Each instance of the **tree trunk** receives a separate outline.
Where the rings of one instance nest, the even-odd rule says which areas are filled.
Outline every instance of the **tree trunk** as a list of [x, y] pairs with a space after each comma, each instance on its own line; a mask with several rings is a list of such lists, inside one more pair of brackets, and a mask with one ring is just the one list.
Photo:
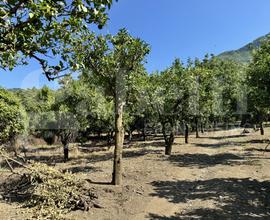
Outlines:
[[125, 92], [125, 87], [124, 76], [125, 72], [119, 72], [116, 74], [115, 89], [115, 141], [114, 158], [113, 167], [112, 180], [112, 184], [117, 185], [121, 185], [122, 183], [122, 175], [123, 171], [122, 162], [122, 155], [124, 139], [123, 115], [124, 108]]
[[174, 142], [175, 136], [175, 127], [174, 125], [170, 125], [171, 127], [170, 135], [168, 136], [166, 133], [166, 124], [162, 124], [162, 131], [165, 142], [165, 155], [171, 155], [172, 150], [172, 146]]
[[172, 149], [172, 142], [171, 144], [169, 143], [165, 145], [165, 155], [171, 155]]
[[172, 147], [174, 142], [175, 134], [175, 129], [173, 125], [170, 136], [167, 141], [165, 148], [165, 155], [171, 155], [172, 151]]
[[115, 142], [114, 159], [113, 170], [112, 183], [115, 185], [121, 185], [122, 183], [122, 158], [123, 142], [124, 140], [123, 135], [124, 137], [123, 130], [123, 103], [121, 100], [117, 99], [116, 98], [115, 111]]
[[108, 132], [107, 135], [107, 144], [110, 145], [112, 141], [111, 142], [112, 139], [111, 132]]
[[185, 143], [188, 144], [188, 141], [189, 129], [187, 122], [185, 125]]
[[214, 120], [214, 131], [218, 130], [217, 129], [217, 122], [218, 121]]
[[201, 133], [204, 134], [204, 125], [201, 121], [201, 126], [200, 124], [201, 128]]
[[130, 143], [132, 140], [132, 131], [128, 131], [128, 137]]
[[261, 135], [264, 135], [264, 131], [263, 122], [261, 122], [260, 125], [260, 129]]
[[196, 138], [199, 138], [199, 130], [198, 119], [196, 116], [195, 121], [195, 126], [196, 134]]
[[143, 128], [142, 133], [143, 137], [143, 141], [146, 141], [146, 130], [145, 123], [146, 125], [145, 120], [144, 118], [143, 123]]
[[64, 162], [67, 162], [69, 159], [69, 148], [68, 144], [65, 144], [64, 147]]

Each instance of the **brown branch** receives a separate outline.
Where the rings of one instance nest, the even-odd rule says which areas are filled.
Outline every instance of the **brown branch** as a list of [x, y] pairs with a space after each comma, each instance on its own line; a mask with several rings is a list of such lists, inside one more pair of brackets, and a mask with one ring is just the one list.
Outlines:
[[9, 162], [7, 158], [5, 158], [5, 161], [9, 167], [12, 173], [14, 173], [14, 169], [13, 168]]
[[[69, 73], [64, 74], [60, 75], [58, 75], [61, 72], [65, 71], [69, 68], [67, 67], [65, 68], [60, 71], [56, 72], [54, 72], [46, 71], [46, 70], [48, 67], [47, 61], [43, 60], [45, 59], [40, 58], [36, 55], [34, 53], [30, 53], [29, 55], [30, 57], [35, 59], [39, 62], [42, 67], [43, 70], [46, 77], [49, 81], [53, 81], [53, 80], [61, 78], [69, 75]], [[54, 76], [52, 77], [53, 73], [54, 74], [58, 76]]]
[[[4, 160], [8, 160], [12, 161], [17, 164], [27, 169], [31, 170], [29, 167], [14, 159], [6, 155], [2, 152], [0, 150], [0, 155], [4, 158], [6, 159]], [[12, 167], [11, 169], [13, 169]]]

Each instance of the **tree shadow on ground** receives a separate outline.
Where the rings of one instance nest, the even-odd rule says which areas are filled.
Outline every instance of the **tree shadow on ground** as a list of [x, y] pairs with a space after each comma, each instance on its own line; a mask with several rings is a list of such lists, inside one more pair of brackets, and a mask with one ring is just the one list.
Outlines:
[[164, 152], [163, 150], [156, 150], [140, 149], [142, 150], [137, 151], [139, 150], [133, 151], [129, 151], [123, 152], [123, 158], [134, 158], [147, 155], [148, 154], [160, 154]]
[[219, 143], [214, 143], [210, 144], [206, 143], [195, 143], [195, 146], [201, 147], [212, 148], [230, 147], [235, 146], [242, 146], [246, 144], [267, 144], [269, 140], [265, 139], [263, 140], [255, 140], [239, 141], [235, 141]]
[[155, 192], [150, 196], [154, 196], [167, 199], [170, 203], [186, 203], [195, 200], [201, 200], [201, 205], [204, 202], [211, 201], [217, 206], [212, 209], [199, 207], [181, 213], [177, 213], [173, 216], [167, 217], [154, 214], [149, 214], [148, 219], [154, 220], [189, 219], [209, 219], [213, 220], [218, 219], [238, 219], [242, 220], [251, 219], [269, 219], [270, 211], [270, 182], [268, 181], [260, 182], [256, 180], [248, 179], [242, 179], [231, 178], [227, 179], [215, 179], [200, 181], [156, 181], [151, 183], [154, 187]]
[[229, 153], [225, 153], [221, 154], [210, 155], [206, 154], [190, 154], [176, 155], [172, 155], [168, 158], [167, 159], [172, 163], [180, 167], [187, 167], [196, 166], [200, 168], [204, 168], [218, 165], [220, 164], [225, 165], [229, 165], [233, 166], [233, 165], [241, 163], [244, 159], [245, 158]]
[[[148, 134], [145, 136], [146, 140], [162, 140], [164, 139], [162, 134], [155, 134], [157, 135], [152, 134]], [[137, 142], [145, 141], [142, 135], [133, 135], [132, 138], [131, 142], [134, 142], [139, 141]], [[125, 140], [128, 140], [128, 136], [126, 136]]]
[[256, 140], [250, 140], [238, 142], [238, 143], [245, 144], [267, 144], [269, 141], [269, 139], [260, 139]]
[[217, 140], [230, 139], [237, 138], [246, 137], [246, 136], [245, 134], [241, 134], [239, 135], [233, 135], [225, 136], [227, 135], [223, 136], [213, 136], [215, 137], [203, 136], [199, 138], [210, 139]]
[[[84, 160], [88, 163], [94, 163], [107, 161], [113, 159], [113, 152], [109, 151], [111, 152], [99, 152], [99, 154], [87, 153], [83, 153], [76, 157], [71, 157], [67, 163], [73, 165], [77, 165], [78, 163], [79, 162]], [[53, 155], [47, 154], [49, 155], [32, 155], [27, 157], [28, 160], [44, 163], [48, 165], [55, 165], [58, 163], [63, 163], [64, 161], [63, 155], [58, 154], [56, 155], [51, 154]], [[152, 150], [141, 148], [141, 149], [132, 151], [128, 150], [128, 151], [123, 150], [123, 158], [135, 158], [143, 156], [149, 154], [159, 154], [163, 153], [163, 150]]]
[[64, 161], [64, 157], [61, 155], [30, 155], [32, 156], [27, 156], [27, 160], [36, 161], [36, 162], [45, 163], [45, 164], [53, 166], [54, 165], [57, 163], [63, 163]]
[[209, 148], [218, 148], [225, 147], [229, 147], [237, 145], [238, 147], [239, 143], [240, 142], [226, 142], [222, 143], [217, 143], [211, 144], [203, 143], [199, 143], [193, 144], [198, 147]]
[[151, 140], [153, 141], [141, 142], [142, 143], [135, 142], [131, 142], [125, 146], [128, 148], [139, 148], [154, 147], [161, 147], [165, 146], [165, 142], [163, 141], [159, 141]]
[[33, 147], [29, 149], [27, 149], [25, 153], [27, 154], [30, 153], [44, 152], [51, 151], [55, 151], [63, 148], [60, 146], [49, 146], [51, 147], [45, 146], [47, 147]]
[[266, 148], [261, 149], [257, 148], [249, 148], [245, 149], [245, 151], [252, 152], [256, 151], [258, 152], [267, 153], [265, 152], [270, 152], [270, 149], [264, 149]]
[[[73, 165], [78, 163], [78, 160], [85, 160], [89, 163], [104, 162], [109, 160], [113, 160], [113, 152], [106, 152], [108, 153], [96, 154], [85, 154], [71, 160]], [[148, 154], [159, 154], [163, 153], [163, 150], [155, 150], [143, 149], [142, 147], [142, 149], [131, 151], [123, 151], [123, 158], [136, 158], [144, 156]]]
[[107, 141], [96, 140], [89, 143], [85, 143], [81, 145], [80, 144], [78, 148], [82, 151], [89, 152], [94, 152], [105, 151], [111, 148], [113, 145], [112, 143], [108, 143]]
[[77, 173], [90, 173], [102, 171], [102, 169], [100, 168], [95, 167], [91, 166], [74, 166], [76, 167], [71, 167], [61, 170], [64, 172], [70, 172], [74, 174]]

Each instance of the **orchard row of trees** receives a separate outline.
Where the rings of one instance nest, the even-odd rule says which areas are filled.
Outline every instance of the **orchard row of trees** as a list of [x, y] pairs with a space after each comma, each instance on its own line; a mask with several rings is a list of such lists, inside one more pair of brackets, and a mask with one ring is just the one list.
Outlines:
[[[135, 129], [146, 136], [146, 124], [154, 130], [160, 126], [165, 142], [165, 154], [171, 154], [175, 134], [179, 127], [185, 127], [185, 139], [187, 143], [189, 130], [193, 129], [199, 138], [199, 127], [201, 132], [211, 124], [241, 120], [260, 124], [263, 134], [263, 122], [268, 120], [269, 114], [269, 96], [270, 44], [268, 40], [254, 55], [253, 61], [248, 67], [229, 61], [222, 61], [212, 56], [207, 56], [202, 60], [189, 61], [185, 65], [178, 59], [168, 68], [161, 72], [148, 74], [144, 67], [145, 57], [150, 51], [149, 45], [140, 39], [132, 37], [124, 28], [115, 35], [98, 36], [90, 30], [91, 24], [96, 24], [101, 29], [108, 19], [107, 12], [113, 2], [112, 0], [92, 0], [26, 1], [16, 0], [0, 2], [0, 68], [12, 70], [16, 65], [25, 65], [30, 58], [39, 62], [47, 78], [51, 80], [65, 76], [61, 81], [61, 89], [53, 91], [45, 87], [40, 90], [20, 90], [11, 92], [1, 89], [0, 94], [0, 125], [1, 131], [0, 143], [14, 142], [16, 136], [25, 131], [53, 142], [53, 137], [58, 136], [64, 145], [73, 140], [87, 141], [90, 133], [108, 134], [109, 139], [115, 138], [115, 145], [113, 179], [113, 184], [121, 184], [122, 178], [122, 151], [126, 130], [129, 134], [130, 139]], [[80, 73], [79, 79], [74, 79], [68, 74], [75, 71]]]
[[113, 182], [121, 185], [121, 166], [123, 143], [126, 135], [130, 141], [135, 130], [145, 138], [147, 130], [153, 133], [161, 132], [164, 138], [165, 146], [165, 154], [170, 155], [172, 151], [175, 135], [181, 131], [185, 134], [185, 142], [188, 143], [188, 133], [192, 129], [199, 138], [199, 131], [203, 132], [219, 122], [226, 123], [247, 120], [247, 114], [250, 123], [259, 124], [263, 133], [262, 123], [268, 120], [269, 114], [269, 70], [267, 65], [269, 42], [265, 43], [257, 52], [254, 57], [254, 61], [248, 67], [229, 61], [223, 61], [213, 56], [206, 55], [204, 59], [189, 60], [185, 65], [177, 58], [170, 67], [161, 72], [147, 73], [143, 65], [144, 57], [149, 51], [148, 45], [142, 41], [131, 37], [125, 30], [121, 30], [116, 36], [94, 37], [88, 43], [92, 42], [94, 47], [85, 48], [85, 56], [76, 59], [86, 59], [85, 64], [90, 66], [81, 69], [78, 79], [73, 79], [70, 75], [66, 76], [59, 81], [60, 87], [56, 92], [46, 87], [39, 89], [16, 90], [8, 91], [1, 89], [1, 143], [14, 140], [16, 136], [24, 131], [37, 137], [42, 137], [51, 145], [57, 136], [64, 145], [75, 141], [83, 143], [88, 141], [92, 134], [107, 136], [108, 143], [115, 138], [115, 150], [114, 177]]
[[[170, 148], [173, 142], [173, 136], [178, 127], [192, 127], [198, 137], [200, 131], [214, 122], [235, 121], [240, 118], [241, 114], [240, 104], [244, 80], [242, 67], [232, 62], [225, 62], [213, 57], [205, 57], [202, 61], [196, 60], [192, 63], [191, 59], [185, 67], [178, 58], [173, 62], [172, 66], [161, 72], [156, 72], [152, 74], [148, 74], [142, 65], [130, 73], [123, 83], [123, 104], [124, 129], [131, 139], [132, 133], [136, 130], [144, 136], [146, 131], [159, 129], [163, 134], [166, 145]], [[64, 142], [76, 140], [86, 141], [90, 134], [107, 134], [109, 138], [114, 131], [115, 90], [113, 80], [108, 80], [107, 85], [99, 83], [101, 79], [95, 73], [84, 70], [77, 80], [68, 75], [60, 80], [60, 88], [56, 92], [48, 88], [23, 90], [19, 89], [11, 90], [28, 114], [28, 131], [37, 136], [42, 137], [50, 143], [56, 135]]]

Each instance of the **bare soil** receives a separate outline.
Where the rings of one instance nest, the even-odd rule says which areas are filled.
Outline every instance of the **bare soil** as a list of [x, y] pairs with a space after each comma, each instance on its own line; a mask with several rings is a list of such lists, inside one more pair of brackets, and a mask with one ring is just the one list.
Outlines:
[[[242, 130], [238, 129], [226, 131], [220, 131], [202, 134], [200, 138], [190, 137], [190, 144], [184, 144], [184, 137], [178, 137], [173, 148], [173, 154], [165, 157], [162, 137], [142, 142], [133, 142], [125, 146], [124, 155], [124, 186], [110, 186], [112, 167], [113, 149], [105, 149], [99, 152], [90, 152], [79, 150], [75, 147], [71, 150], [71, 161], [63, 163], [62, 148], [57, 146], [49, 147], [35, 147], [26, 155], [31, 159], [46, 163], [64, 171], [69, 170], [80, 177], [91, 181], [99, 196], [99, 203], [105, 208], [99, 209], [92, 209], [88, 212], [76, 211], [69, 213], [65, 218], [80, 220], [138, 220], [143, 219], [158, 220], [181, 219], [239, 219], [243, 220], [256, 219], [270, 219], [270, 149], [263, 151], [270, 136], [270, 129], [267, 128], [264, 136], [252, 131], [248, 134], [241, 134]], [[26, 219], [25, 209], [18, 203], [12, 203], [0, 199], [0, 219]], [[0, 168], [0, 184], [9, 174], [5, 168]]]

